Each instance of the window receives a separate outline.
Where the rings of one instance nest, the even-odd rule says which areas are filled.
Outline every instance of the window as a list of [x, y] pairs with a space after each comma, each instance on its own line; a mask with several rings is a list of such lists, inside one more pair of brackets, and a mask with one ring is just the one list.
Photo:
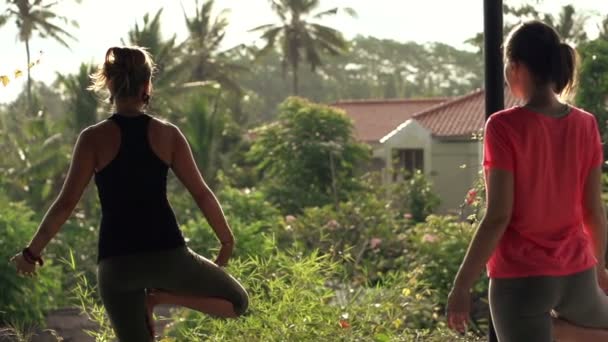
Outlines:
[[403, 179], [404, 173], [405, 172], [410, 175], [414, 173], [417, 170], [424, 171], [424, 149], [393, 149], [392, 153], [393, 157], [394, 173], [393, 180], [397, 181]]

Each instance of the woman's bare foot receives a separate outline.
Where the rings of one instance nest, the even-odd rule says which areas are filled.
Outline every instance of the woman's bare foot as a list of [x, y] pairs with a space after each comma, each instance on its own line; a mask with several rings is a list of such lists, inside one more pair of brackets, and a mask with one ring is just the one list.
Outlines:
[[146, 297], [145, 301], [146, 309], [146, 322], [148, 326], [148, 330], [153, 338], [155, 336], [154, 321], [153, 315], [154, 311], [154, 307], [158, 304], [158, 299], [156, 295], [158, 290], [152, 289], [146, 289]]

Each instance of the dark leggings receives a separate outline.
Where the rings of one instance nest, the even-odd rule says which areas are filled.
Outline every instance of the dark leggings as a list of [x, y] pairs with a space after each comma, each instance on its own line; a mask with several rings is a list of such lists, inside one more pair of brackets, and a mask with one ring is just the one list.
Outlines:
[[491, 279], [489, 293], [490, 305], [492, 316], [499, 342], [553, 342], [552, 325], [552, 313], [559, 318], [581, 327], [608, 329], [608, 298], [598, 286], [595, 268], [571, 275], [552, 277], [548, 276], [502, 279]]
[[101, 261], [98, 266], [98, 284], [102, 300], [118, 339], [123, 342], [149, 342], [151, 338], [146, 323], [145, 288], [162, 289], [176, 294], [207, 297], [222, 298], [232, 302], [235, 312], [239, 315], [244, 313], [248, 306], [248, 294], [239, 282], [218, 266], [184, 246], [179, 248], [162, 251], [107, 258]]

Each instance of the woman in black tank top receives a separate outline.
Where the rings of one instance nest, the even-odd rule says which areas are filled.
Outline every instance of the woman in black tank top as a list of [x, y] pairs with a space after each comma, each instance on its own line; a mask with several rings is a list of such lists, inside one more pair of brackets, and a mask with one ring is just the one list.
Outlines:
[[[101, 205], [101, 219], [98, 250], [98, 284], [101, 297], [117, 337], [121, 342], [150, 341], [154, 339], [152, 316], [154, 305], [171, 304], [183, 306], [215, 316], [234, 317], [242, 315], [248, 307], [248, 294], [239, 282], [223, 270], [233, 252], [234, 240], [219, 203], [200, 175], [187, 141], [176, 126], [156, 119], [142, 111], [150, 99], [151, 79], [154, 66], [148, 51], [137, 47], [113, 47], [107, 51], [104, 63], [93, 77], [92, 90], [108, 89], [116, 112], [107, 119], [82, 131], [75, 147], [69, 172], [60, 194], [48, 211], [29, 245], [12, 259], [20, 273], [33, 274], [37, 263], [42, 265], [41, 252], [71, 214], [87, 184], [94, 177]], [[191, 194], [215, 232], [222, 245], [214, 263], [188, 249], [166, 195], [166, 179], [170, 167]]]

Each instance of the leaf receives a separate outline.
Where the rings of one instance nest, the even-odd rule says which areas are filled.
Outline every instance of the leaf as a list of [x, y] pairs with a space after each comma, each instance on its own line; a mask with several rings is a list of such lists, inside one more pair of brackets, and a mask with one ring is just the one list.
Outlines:
[[391, 339], [387, 334], [381, 333], [380, 334], [376, 334], [374, 337], [374, 340], [377, 342], [390, 342], [391, 340]]
[[0, 81], [3, 85], [5, 87], [9, 84], [10, 80], [8, 76], [4, 75], [0, 75]]
[[22, 76], [23, 75], [23, 71], [18, 69], [16, 71], [15, 69], [14, 76], [16, 78], [18, 78]]

